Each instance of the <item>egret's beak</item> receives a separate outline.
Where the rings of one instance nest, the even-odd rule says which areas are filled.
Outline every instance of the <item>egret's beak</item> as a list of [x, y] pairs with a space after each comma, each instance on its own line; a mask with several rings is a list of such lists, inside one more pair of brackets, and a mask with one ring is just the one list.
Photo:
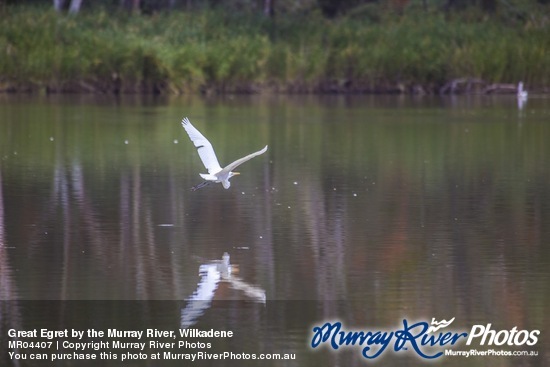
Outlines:
[[236, 175], [240, 175], [240, 172], [233, 172], [234, 177]]

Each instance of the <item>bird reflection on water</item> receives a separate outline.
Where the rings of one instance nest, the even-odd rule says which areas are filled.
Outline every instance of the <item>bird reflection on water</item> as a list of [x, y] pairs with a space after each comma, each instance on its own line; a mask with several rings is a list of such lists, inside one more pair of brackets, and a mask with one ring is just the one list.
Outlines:
[[237, 266], [230, 263], [230, 256], [226, 251], [221, 260], [214, 260], [200, 265], [199, 269], [199, 273], [201, 277], [196, 289], [192, 295], [187, 301], [187, 305], [181, 312], [180, 328], [184, 329], [194, 325], [198, 320], [211, 306], [216, 292], [220, 283], [226, 283], [232, 288], [240, 291], [249, 299], [258, 303], [266, 303], [266, 297], [265, 290], [250, 284], [233, 274], [236, 272]]

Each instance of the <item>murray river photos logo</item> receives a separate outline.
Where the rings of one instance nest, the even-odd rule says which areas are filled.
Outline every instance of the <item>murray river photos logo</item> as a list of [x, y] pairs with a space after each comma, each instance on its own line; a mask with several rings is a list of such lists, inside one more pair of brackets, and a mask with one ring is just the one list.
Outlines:
[[457, 351], [453, 348], [463, 344], [470, 347], [479, 346], [533, 346], [538, 342], [539, 330], [518, 330], [516, 326], [509, 330], [494, 330], [491, 323], [483, 325], [473, 325], [469, 332], [462, 330], [451, 330], [447, 329], [453, 322], [455, 318], [438, 321], [432, 319], [431, 323], [424, 321], [410, 323], [407, 319], [403, 319], [402, 324], [396, 330], [369, 330], [349, 331], [344, 328], [341, 322], [327, 322], [320, 326], [314, 326], [310, 345], [314, 349], [324, 345], [336, 351], [341, 349], [354, 347], [360, 349], [362, 356], [367, 359], [375, 359], [387, 351], [392, 350], [396, 353], [411, 352], [424, 359], [436, 359], [446, 355], [483, 355], [482, 352], [471, 354], [473, 350], [465, 351]]

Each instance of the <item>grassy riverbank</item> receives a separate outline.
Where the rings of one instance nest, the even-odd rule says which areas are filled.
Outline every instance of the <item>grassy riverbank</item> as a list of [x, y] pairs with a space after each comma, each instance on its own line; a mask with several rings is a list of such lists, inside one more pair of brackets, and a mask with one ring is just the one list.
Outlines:
[[274, 22], [259, 15], [228, 15], [216, 10], [177, 11], [147, 15], [133, 15], [96, 9], [71, 16], [58, 14], [48, 8], [24, 7], [4, 7], [0, 26], [0, 91], [98, 92], [117, 93], [134, 92], [165, 93], [208, 92], [252, 92], [264, 90], [292, 92], [408, 92], [423, 90], [435, 94], [445, 83], [458, 78], [478, 78], [487, 83], [514, 83], [523, 79], [531, 89], [550, 86], [550, 22], [543, 17], [526, 20], [514, 20], [478, 15], [450, 14], [413, 10], [400, 14], [364, 12], [328, 20], [315, 11], [306, 15], [278, 16]]

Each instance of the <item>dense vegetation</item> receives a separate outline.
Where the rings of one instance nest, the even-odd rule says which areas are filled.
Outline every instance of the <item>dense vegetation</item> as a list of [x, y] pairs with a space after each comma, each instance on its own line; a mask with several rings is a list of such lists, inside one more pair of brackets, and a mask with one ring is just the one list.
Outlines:
[[534, 2], [518, 2], [522, 7], [512, 6], [489, 12], [477, 7], [449, 10], [415, 1], [400, 9], [390, 6], [391, 2], [362, 3], [358, 1], [340, 2], [348, 7], [329, 12], [320, 5], [331, 1], [320, 1], [309, 7], [292, 10], [284, 0], [284, 11], [268, 17], [260, 10], [227, 11], [224, 7], [208, 6], [133, 12], [106, 6], [89, 7], [73, 15], [54, 11], [53, 6], [37, 2], [24, 5], [0, 5], [0, 90], [9, 91], [41, 90], [60, 91], [184, 93], [201, 91], [246, 92], [265, 90], [292, 92], [437, 92], [447, 83], [458, 78], [470, 78], [488, 83], [515, 83], [522, 79], [531, 88], [543, 88], [550, 85], [550, 5]]

